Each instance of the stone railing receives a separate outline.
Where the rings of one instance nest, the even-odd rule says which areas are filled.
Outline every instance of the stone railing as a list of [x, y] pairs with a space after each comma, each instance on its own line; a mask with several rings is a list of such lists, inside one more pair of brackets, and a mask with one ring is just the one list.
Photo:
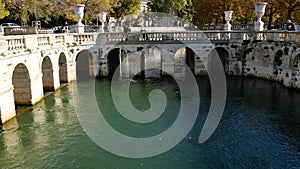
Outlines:
[[55, 43], [58, 44], [65, 44], [65, 36], [63, 35], [56, 35], [55, 38]]
[[39, 36], [41, 37], [37, 37], [38, 45], [39, 46], [45, 46], [50, 45], [50, 37], [48, 36]]
[[14, 37], [16, 38], [8, 39], [7, 40], [7, 50], [10, 51], [25, 49], [26, 48], [25, 43], [25, 38], [21, 37]]
[[96, 44], [96, 41], [98, 33], [87, 33], [83, 34], [48, 34], [26, 35], [0, 36], [0, 59], [3, 59], [9, 57], [13, 57], [17, 55], [20, 55], [29, 54], [33, 52], [37, 52], [43, 50], [56, 48], [60, 48], [65, 46], [70, 47], [70, 46], [85, 45], [92, 45]]
[[164, 32], [132, 32], [127, 34], [123, 33], [94, 33], [72, 34], [46, 34], [28, 35], [0, 36], [0, 60], [2, 55], [3, 57], [12, 56], [20, 54], [24, 54], [38, 51], [48, 49], [81, 45], [94, 45], [98, 43], [128, 43], [132, 44], [139, 43], [160, 43], [164, 42], [169, 43], [176, 43], [180, 42], [184, 43], [211, 42], [225, 42], [229, 43], [231, 42], [254, 41], [271, 41], [300, 43], [300, 32], [274, 31], [267, 31], [257, 32], [244, 30], [246, 31], [198, 31]]
[[[233, 30], [254, 30], [254, 24], [231, 24], [232, 27], [230, 28]], [[223, 30], [224, 28], [224, 24], [219, 24], [217, 25], [206, 25], [201, 28], [201, 30]]]
[[76, 43], [80, 45], [83, 44], [92, 44], [94, 43], [96, 38], [94, 37], [98, 34], [89, 33], [85, 33], [87, 34], [79, 34], [73, 35], [73, 43]]
[[181, 41], [185, 42], [192, 41], [256, 41], [254, 40], [263, 41], [283, 41], [296, 42], [296, 43], [300, 42], [300, 32], [275, 31], [264, 31], [260, 32], [248, 31], [187, 31], [185, 32], [141, 32], [137, 33], [135, 32], [127, 34], [123, 33], [106, 33], [104, 38], [108, 42], [121, 42], [125, 43], [146, 42], [151, 42], [174, 41]]

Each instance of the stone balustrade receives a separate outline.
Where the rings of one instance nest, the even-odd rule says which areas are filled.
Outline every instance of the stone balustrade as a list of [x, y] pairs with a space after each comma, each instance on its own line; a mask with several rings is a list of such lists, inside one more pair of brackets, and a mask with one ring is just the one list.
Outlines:
[[4, 36], [0, 36], [0, 58], [6, 56], [11, 56], [15, 54], [19, 54], [23, 52], [32, 52], [36, 50], [40, 50], [49, 48], [62, 47], [62, 45], [70, 46], [75, 45], [96, 44], [97, 39], [106, 43], [113, 43], [120, 42], [125, 43], [148, 42], [153, 42], [151, 43], [166, 41], [180, 41], [184, 42], [195, 41], [252, 41], [256, 40], [265, 41], [282, 41], [296, 42], [296, 43], [300, 42], [300, 32], [276, 31], [263, 31], [259, 32], [249, 31], [215, 31], [196, 31], [174, 32], [132, 32], [127, 34], [123, 32], [95, 33], [71, 34], [48, 34], [26, 35]]
[[98, 35], [94, 33], [89, 33], [87, 34], [74, 34], [73, 36], [74, 40], [73, 42], [80, 44], [91, 44], [95, 42], [95, 38], [94, 36]]
[[140, 33], [135, 32], [126, 34], [124, 33], [107, 33], [106, 40], [109, 42], [157, 42], [174, 40], [177, 41], [208, 41], [206, 40], [215, 41], [251, 41], [255, 40], [266, 41], [282, 41], [299, 42], [300, 38], [300, 32], [275, 31], [264, 31], [260, 32], [248, 31], [188, 31], [184, 32], [138, 32]]
[[50, 45], [50, 37], [48, 36], [40, 36], [42, 37], [37, 37], [38, 45], [39, 46], [45, 46]]
[[9, 51], [20, 50], [25, 48], [25, 38], [21, 37], [16, 37], [14, 38], [5, 40], [7, 41], [7, 50]]
[[65, 44], [65, 36], [63, 35], [58, 35], [56, 36], [55, 37], [55, 43], [58, 44]]
[[54, 48], [57, 48], [65, 46], [72, 46], [88, 44], [95, 44], [96, 36], [99, 35], [95, 33], [89, 34], [85, 33], [87, 34], [48, 34], [26, 35], [22, 35], [4, 36], [0, 36], [0, 60], [2, 56], [3, 57], [7, 58], [8, 57], [13, 57], [16, 55], [30, 53], [37, 51]]

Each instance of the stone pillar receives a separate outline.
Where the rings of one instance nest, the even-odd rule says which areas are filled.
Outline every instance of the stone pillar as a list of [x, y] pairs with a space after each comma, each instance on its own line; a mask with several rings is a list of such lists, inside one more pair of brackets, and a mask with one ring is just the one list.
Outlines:
[[128, 54], [128, 62], [129, 68], [128, 73], [129, 71], [129, 77], [133, 77], [138, 74], [141, 73], [142, 65], [141, 63], [143, 55], [144, 55], [144, 51], [135, 51], [137, 52], [132, 52]]
[[2, 86], [0, 91], [0, 101], [1, 99], [0, 106], [0, 110], [1, 122], [4, 123], [11, 119], [12, 118], [16, 116], [15, 106], [14, 101], [13, 86], [11, 85], [9, 86]]
[[60, 77], [59, 72], [60, 74], [59, 70], [59, 66], [55, 64], [53, 64], [53, 80], [54, 90], [58, 89], [60, 86]]
[[68, 69], [67, 74], [68, 72], [68, 82], [75, 81], [76, 79], [76, 62], [72, 62], [68, 64], [68, 68], [66, 69]]
[[124, 52], [120, 51], [120, 59], [119, 57], [120, 61], [120, 77], [127, 78], [129, 77], [129, 61], [128, 54]]
[[163, 69], [162, 75], [168, 75], [167, 72], [172, 75], [174, 74], [174, 67], [175, 69], [174, 65], [175, 61], [174, 63], [174, 53], [167, 51], [163, 51], [162, 54], [162, 59], [161, 57], [162, 61], [161, 60], [162, 64], [162, 71]]
[[263, 31], [264, 29], [264, 22], [261, 21], [261, 17], [263, 16], [265, 12], [265, 8], [268, 3], [264, 2], [256, 2], [255, 5], [255, 10], [257, 18], [257, 20], [254, 24], [254, 30], [257, 31]]
[[231, 29], [231, 24], [229, 23], [232, 17], [232, 15], [233, 11], [224, 11], [225, 15], [225, 19], [226, 23], [224, 26], [224, 30], [226, 31], [230, 31]]
[[149, 48], [145, 49], [145, 78], [149, 78], [160, 77], [161, 75], [161, 53], [157, 50], [159, 49], [153, 48]]
[[97, 73], [98, 71], [97, 76], [99, 77], [104, 76], [108, 76], [107, 62], [107, 58], [101, 58], [99, 63], [100, 63], [98, 67]]
[[184, 77], [185, 75], [186, 69], [185, 71], [186, 66], [185, 68], [186, 63], [185, 65], [186, 60], [185, 62], [186, 56], [186, 48], [182, 48], [180, 49], [175, 53], [174, 60], [174, 76], [177, 77]]
[[32, 76], [31, 81], [31, 94], [32, 98], [31, 103], [33, 105], [38, 102], [44, 97], [43, 88], [43, 79], [42, 81], [43, 74], [39, 72], [35, 72], [37, 73], [30, 76]]
[[199, 49], [201, 49], [196, 52], [197, 57], [195, 59], [195, 66], [194, 71], [195, 75], [207, 75], [208, 63], [208, 59], [210, 51], [211, 50], [205, 50], [208, 48], [212, 48], [210, 47], [205, 45], [201, 46], [203, 45], [199, 46]]
[[81, 18], [83, 17], [84, 13], [84, 9], [85, 5], [81, 4], [73, 4], [75, 7], [74, 11], [76, 18], [77, 16], [78, 22], [76, 26], [76, 33], [84, 33], [84, 24], [81, 23]]

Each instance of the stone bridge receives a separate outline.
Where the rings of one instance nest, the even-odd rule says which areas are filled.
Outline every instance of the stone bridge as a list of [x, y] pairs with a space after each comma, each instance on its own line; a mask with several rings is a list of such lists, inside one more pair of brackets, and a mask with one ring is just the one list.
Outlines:
[[226, 74], [233, 75], [255, 76], [278, 81], [288, 87], [300, 88], [300, 50], [299, 46], [300, 32], [265, 31], [255, 32], [246, 30], [244, 31], [206, 31], [154, 32], [135, 32], [127, 34], [121, 33], [94, 33], [72, 34], [50, 34], [28, 35], [0, 36], [0, 79], [1, 84], [0, 91], [0, 106], [1, 124], [14, 117], [18, 106], [33, 105], [42, 99], [47, 91], [54, 91], [64, 84], [79, 79], [82, 75], [96, 77], [111, 77], [120, 64], [120, 68], [117, 73], [122, 77], [142, 76], [146, 78], [153, 77], [159, 77], [168, 73], [184, 77], [186, 63], [195, 75], [205, 75], [210, 66], [214, 66], [213, 57], [220, 57]]

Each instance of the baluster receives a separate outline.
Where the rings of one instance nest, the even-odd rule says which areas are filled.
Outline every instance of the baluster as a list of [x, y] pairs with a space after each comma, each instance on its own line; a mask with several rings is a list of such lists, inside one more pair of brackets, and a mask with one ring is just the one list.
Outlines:
[[21, 43], [21, 39], [17, 39], [17, 47], [18, 49], [22, 49]]
[[151, 41], [156, 41], [157, 35], [158, 34], [153, 33], [152, 34], [148, 34], [146, 37], [148, 36], [148, 40]]
[[112, 34], [112, 41], [116, 41], [116, 34]]
[[22, 47], [23, 49], [26, 48], [25, 43], [25, 39], [23, 38], [21, 42], [22, 43]]
[[120, 33], [119, 36], [121, 41], [125, 41], [125, 37], [124, 33]]
[[15, 39], [15, 45], [14, 43], [15, 49], [16, 50], [20, 49], [19, 48], [19, 42], [18, 44], [19, 40], [20, 39]]
[[11, 50], [11, 44], [10, 46], [11, 40], [7, 40], [8, 50]]
[[16, 50], [17, 46], [16, 45], [16, 39], [13, 39], [12, 43], [13, 42], [12, 44], [13, 48], [13, 50]]
[[21, 49], [21, 39], [17, 39], [17, 48], [18, 50]]

